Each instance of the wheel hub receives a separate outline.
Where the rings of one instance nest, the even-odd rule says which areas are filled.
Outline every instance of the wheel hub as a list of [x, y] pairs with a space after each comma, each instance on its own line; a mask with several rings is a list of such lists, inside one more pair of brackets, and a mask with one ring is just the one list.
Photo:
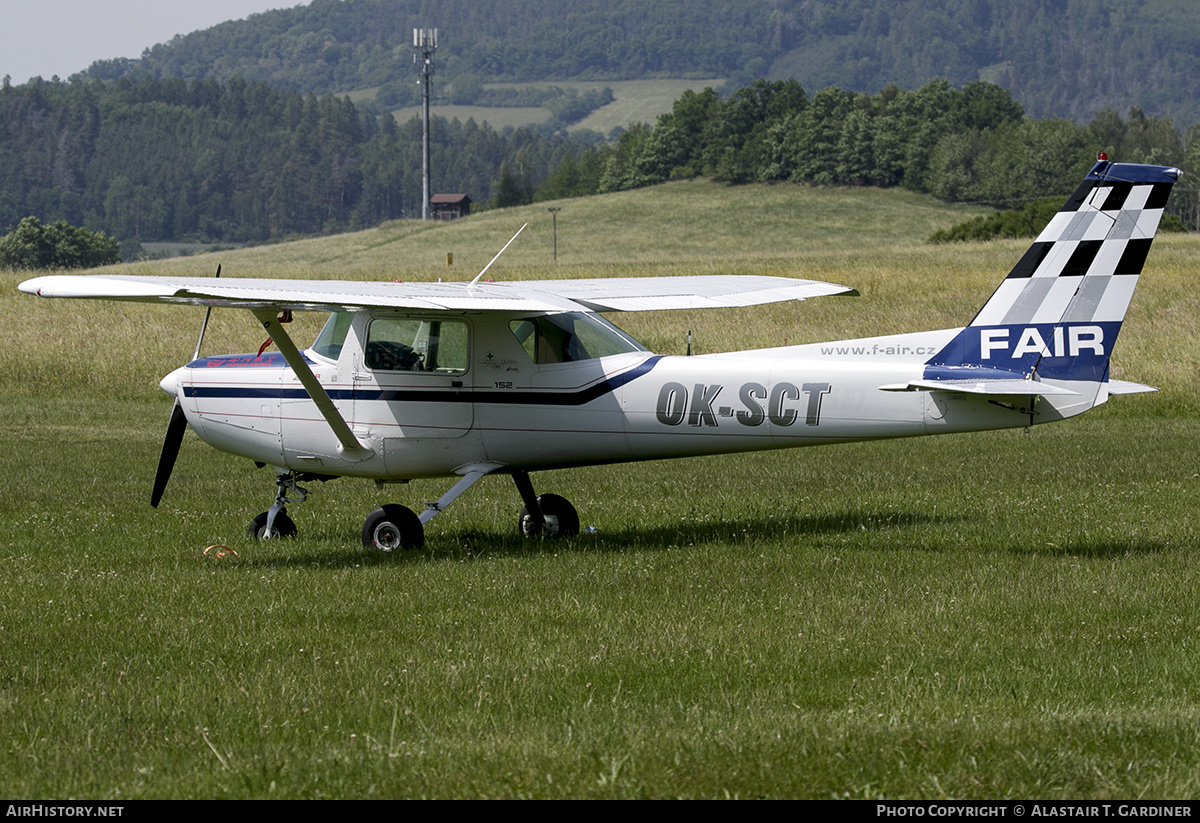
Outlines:
[[394, 524], [390, 523], [383, 523], [374, 530], [373, 537], [373, 541], [376, 547], [382, 551], [389, 552], [401, 548], [403, 544], [401, 534]]

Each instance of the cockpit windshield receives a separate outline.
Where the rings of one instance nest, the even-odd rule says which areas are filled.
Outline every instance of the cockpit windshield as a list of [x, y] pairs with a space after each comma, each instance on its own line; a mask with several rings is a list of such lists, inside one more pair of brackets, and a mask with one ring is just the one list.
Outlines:
[[336, 361], [339, 357], [353, 319], [353, 313], [342, 311], [332, 313], [311, 348], [314, 353]]
[[539, 364], [566, 363], [647, 350], [614, 325], [598, 315], [587, 313], [560, 313], [515, 320], [510, 323], [510, 329], [532, 362]]

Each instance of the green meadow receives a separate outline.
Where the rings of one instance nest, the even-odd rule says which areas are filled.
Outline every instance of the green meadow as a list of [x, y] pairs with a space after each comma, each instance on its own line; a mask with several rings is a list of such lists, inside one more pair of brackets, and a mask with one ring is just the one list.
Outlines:
[[[612, 88], [614, 100], [571, 126], [571, 130], [588, 129], [606, 135], [616, 128], [638, 123], [652, 123], [662, 114], [671, 111], [675, 102], [687, 91], [700, 91], [707, 87], [719, 88], [725, 83], [724, 79], [686, 79], [663, 78], [619, 81], [567, 81], [532, 85], [536, 88], [556, 86], [568, 92], [583, 92]], [[431, 113], [436, 116], [464, 121], [471, 117], [480, 123], [487, 122], [493, 129], [519, 128], [545, 122], [551, 118], [550, 112], [544, 107], [496, 107], [435, 103], [431, 107]], [[420, 105], [396, 109], [392, 113], [397, 122], [404, 123], [422, 114]], [[372, 99], [376, 89], [368, 89], [348, 94], [355, 101]], [[530, 85], [521, 83], [488, 83], [489, 88], [524, 88]]]
[[[1200, 566], [1198, 547], [1200, 295], [1193, 278], [1200, 237], [1171, 235], [1156, 240], [1113, 357], [1113, 376], [1160, 386], [1158, 394], [1120, 397], [1078, 419], [1033, 429], [545, 472], [533, 482], [575, 502], [585, 533], [566, 541], [523, 541], [515, 534], [519, 497], [507, 478], [486, 478], [428, 526], [422, 551], [369, 553], [358, 540], [363, 517], [383, 501], [417, 507], [448, 489], [450, 480], [385, 487], [350, 479], [312, 485], [309, 502], [289, 508], [301, 532], [294, 540], [251, 544], [244, 527], [274, 496], [272, 472], [210, 448], [189, 432], [160, 509], [147, 502], [171, 403], [156, 381], [191, 356], [202, 315], [198, 309], [35, 299], [14, 288], [31, 273], [0, 273], [0, 731], [0, 796], [28, 798], [1188, 798], [1200, 795]], [[283, 277], [394, 280], [471, 279], [526, 220], [530, 226], [487, 274], [498, 279], [724, 273], [809, 276], [856, 287], [862, 296], [738, 310], [617, 315], [611, 318], [657, 352], [682, 353], [690, 330], [697, 353], [964, 325], [1024, 251], [1025, 241], [928, 246], [927, 235], [980, 212], [904, 192], [679, 182], [644, 190], [480, 214], [452, 224], [395, 223], [355, 234], [119, 267], [113, 271]], [[264, 336], [245, 310], [214, 311], [205, 353], [256, 351]], [[322, 318], [298, 317], [297, 339], [312, 339]], [[549, 205], [558, 207], [556, 262]]]

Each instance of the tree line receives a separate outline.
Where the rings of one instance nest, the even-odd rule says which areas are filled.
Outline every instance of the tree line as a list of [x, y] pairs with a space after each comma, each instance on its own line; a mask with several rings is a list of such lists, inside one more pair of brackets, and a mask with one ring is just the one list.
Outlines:
[[671, 180], [702, 176], [732, 184], [789, 182], [825, 185], [900, 187], [933, 195], [948, 202], [968, 202], [1012, 210], [1044, 196], [1068, 196], [1104, 149], [1114, 160], [1178, 166], [1186, 172], [1169, 206], [1188, 226], [1200, 230], [1200, 127], [1179, 128], [1167, 117], [1150, 117], [1134, 107], [1124, 116], [1106, 108], [1085, 125], [1062, 119], [1030, 119], [1008, 91], [979, 81], [958, 89], [938, 80], [910, 92], [890, 85], [874, 96], [830, 87], [809, 96], [797, 82], [759, 80], [723, 100], [713, 89], [686, 93], [652, 125], [633, 126], [613, 142], [588, 147], [564, 159], [533, 195], [539, 200], [630, 189]]
[[67, 269], [90, 268], [118, 263], [121, 259], [119, 245], [115, 239], [58, 221], [50, 225], [43, 224], [38, 218], [30, 216], [22, 220], [17, 227], [0, 239], [0, 266], [13, 269]]
[[[1179, 165], [1186, 172], [1169, 206], [1190, 228], [1200, 226], [1200, 129], [1178, 129], [1169, 118], [1103, 110], [1086, 125], [1062, 119], [1030, 119], [1008, 91], [986, 83], [970, 83], [960, 89], [938, 80], [910, 92], [891, 85], [872, 95], [830, 87], [809, 95], [798, 82], [758, 80], [723, 98], [712, 88], [683, 94], [654, 124], [634, 125], [612, 140], [593, 142], [527, 128], [499, 133], [484, 124], [435, 118], [431, 126], [434, 191], [467, 193], [478, 204], [497, 207], [616, 191], [698, 176], [738, 185], [750, 182], [902, 187], [952, 201], [1015, 208], [1047, 195], [1066, 196], [1104, 148], [1115, 160]], [[49, 224], [62, 220], [122, 239], [254, 242], [356, 229], [421, 213], [421, 128], [418, 119], [398, 125], [392, 117], [357, 108], [349, 99], [279, 90], [258, 81], [125, 79], [110, 81], [37, 82], [0, 88], [0, 229], [7, 230], [32, 215]]]
[[[0, 90], [0, 229], [8, 230], [30, 214], [48, 222], [63, 220], [124, 239], [259, 242], [366, 227], [421, 213], [421, 124], [416, 120], [400, 125], [389, 115], [358, 108], [345, 97], [305, 95], [235, 78], [227, 82], [120, 78], [113, 82], [75, 80], [65, 83], [36, 80], [19, 88], [6, 82]], [[563, 155], [576, 150], [564, 135], [544, 135], [525, 128], [503, 135], [485, 125], [434, 118], [432, 125], [432, 175], [436, 191], [465, 193], [486, 203], [502, 162], [512, 160], [529, 185], [538, 184]]]

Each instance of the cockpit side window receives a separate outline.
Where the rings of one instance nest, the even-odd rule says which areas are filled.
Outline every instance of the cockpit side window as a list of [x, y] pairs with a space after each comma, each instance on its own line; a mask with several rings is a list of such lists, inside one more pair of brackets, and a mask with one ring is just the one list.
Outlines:
[[562, 313], [549, 315], [542, 315], [510, 322], [510, 329], [532, 362], [539, 364], [549, 364], [581, 361], [619, 354], [646, 350], [612, 324], [596, 315], [581, 313]]
[[460, 321], [444, 321], [413, 318], [377, 318], [370, 323], [365, 350], [364, 364], [370, 369], [380, 371], [410, 371], [446, 374], [462, 374], [468, 369], [468, 326]]
[[311, 348], [313, 352], [319, 355], [336, 361], [339, 357], [353, 319], [352, 312], [332, 312]]

